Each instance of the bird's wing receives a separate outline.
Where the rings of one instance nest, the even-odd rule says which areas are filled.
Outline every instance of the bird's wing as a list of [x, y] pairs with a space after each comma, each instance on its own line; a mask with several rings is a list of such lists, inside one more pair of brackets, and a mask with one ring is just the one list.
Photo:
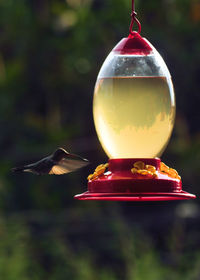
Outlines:
[[80, 168], [89, 164], [89, 161], [77, 155], [71, 154], [67, 152], [62, 148], [60, 148], [56, 150], [56, 151], [53, 155], [53, 160], [55, 163], [49, 172], [49, 174], [54, 174], [59, 175], [71, 172], [76, 170]]
[[52, 167], [49, 173], [50, 174], [60, 175], [63, 174], [71, 172], [76, 170], [82, 167], [87, 165], [89, 163], [87, 162], [76, 160], [74, 160], [66, 159], [65, 158], [61, 160], [56, 164]]
[[54, 165], [50, 171], [49, 174], [52, 175], [52, 174], [57, 175], [61, 175], [67, 173], [66, 169], [61, 167], [62, 166], [56, 165]]

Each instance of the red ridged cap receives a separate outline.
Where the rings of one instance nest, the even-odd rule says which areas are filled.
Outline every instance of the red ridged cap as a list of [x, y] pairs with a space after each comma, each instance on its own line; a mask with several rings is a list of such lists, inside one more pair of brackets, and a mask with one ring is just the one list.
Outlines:
[[134, 32], [131, 34], [126, 38], [124, 38], [114, 47], [113, 52], [121, 54], [143, 55], [147, 55], [151, 53], [152, 52], [152, 48], [149, 42], [144, 38], [140, 36], [138, 32]]

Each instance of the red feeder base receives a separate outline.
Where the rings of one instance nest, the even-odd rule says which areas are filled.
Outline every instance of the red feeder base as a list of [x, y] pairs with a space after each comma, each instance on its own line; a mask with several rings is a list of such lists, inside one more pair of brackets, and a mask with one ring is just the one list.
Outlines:
[[[108, 171], [102, 174], [98, 177], [88, 182], [88, 191], [77, 195], [73, 198], [80, 200], [92, 200], [127, 201], [153, 201], [174, 200], [178, 200], [193, 199], [197, 197], [192, 194], [186, 192], [182, 190], [182, 183], [180, 179], [174, 178], [160, 171], [160, 165], [161, 161], [157, 158], [141, 159], [132, 158], [134, 159], [110, 159]], [[153, 165], [156, 169], [156, 177], [152, 177], [152, 175], [145, 175], [131, 172], [134, 163], [139, 162], [137, 161], [142, 161], [146, 165]]]

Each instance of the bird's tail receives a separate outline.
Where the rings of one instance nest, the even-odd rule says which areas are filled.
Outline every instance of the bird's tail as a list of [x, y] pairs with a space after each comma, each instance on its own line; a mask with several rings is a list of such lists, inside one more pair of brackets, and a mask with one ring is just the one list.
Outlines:
[[25, 169], [25, 166], [20, 166], [22, 167], [15, 167], [10, 170], [13, 172], [21, 172], [25, 171], [26, 167]]

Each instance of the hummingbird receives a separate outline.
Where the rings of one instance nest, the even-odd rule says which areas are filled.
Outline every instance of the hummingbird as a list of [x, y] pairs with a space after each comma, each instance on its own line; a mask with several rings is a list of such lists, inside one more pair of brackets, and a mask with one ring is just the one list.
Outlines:
[[68, 153], [65, 149], [61, 148], [58, 148], [54, 153], [34, 163], [18, 167], [12, 168], [13, 173], [14, 172], [29, 172], [33, 173], [37, 175], [51, 174], [60, 175], [68, 173], [76, 170], [80, 168], [89, 164], [89, 161], [77, 155]]

